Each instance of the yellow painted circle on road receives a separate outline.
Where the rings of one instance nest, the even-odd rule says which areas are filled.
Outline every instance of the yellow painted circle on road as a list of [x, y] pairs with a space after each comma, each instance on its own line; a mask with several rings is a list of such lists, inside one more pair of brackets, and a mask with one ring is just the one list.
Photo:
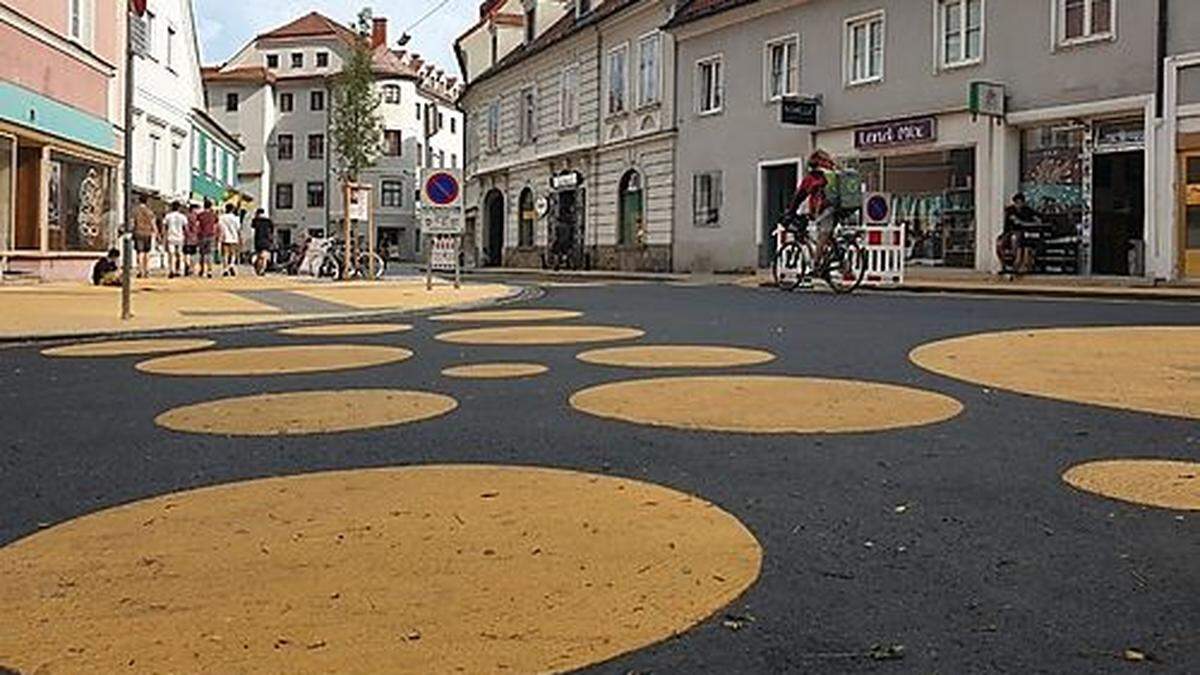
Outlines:
[[644, 335], [644, 331], [638, 329], [625, 327], [583, 325], [541, 325], [537, 326], [512, 326], [463, 330], [440, 333], [435, 338], [441, 341], [458, 344], [483, 345], [554, 345], [612, 341], [635, 339]]
[[549, 369], [544, 365], [532, 363], [483, 363], [481, 364], [468, 364], [450, 367], [443, 370], [442, 374], [448, 377], [467, 379], [505, 379], [531, 377], [546, 373]]
[[453, 398], [438, 394], [417, 391], [378, 389], [306, 391], [249, 396], [205, 402], [173, 409], [159, 415], [154, 422], [168, 429], [185, 432], [239, 436], [303, 435], [367, 429], [391, 426], [434, 418], [454, 410], [458, 404]]
[[572, 310], [550, 309], [512, 309], [508, 310], [487, 310], [455, 313], [433, 316], [430, 320], [448, 322], [509, 322], [516, 323], [523, 322], [564, 320], [582, 317], [582, 312]]
[[637, 368], [712, 368], [756, 365], [773, 361], [776, 357], [770, 352], [754, 349], [711, 345], [646, 345], [642, 346], [617, 347], [593, 350], [578, 354], [577, 359], [591, 364]]
[[167, 339], [137, 339], [82, 343], [44, 349], [41, 354], [51, 357], [114, 357], [134, 355], [144, 355], [199, 350], [213, 346], [215, 341], [207, 339]]
[[366, 336], [399, 333], [411, 330], [412, 326], [408, 324], [394, 323], [352, 323], [348, 324], [334, 324], [301, 326], [283, 329], [278, 332], [283, 335], [309, 337], [340, 336]]
[[321, 372], [342, 370], [374, 366], [402, 361], [411, 357], [414, 353], [404, 348], [368, 345], [332, 344], [325, 345], [258, 347], [221, 350], [161, 357], [136, 364], [137, 369], [148, 373], [179, 376], [250, 376]]
[[1070, 468], [1063, 476], [1063, 480], [1077, 489], [1125, 502], [1176, 510], [1200, 510], [1200, 463], [1192, 461], [1177, 461], [1153, 459], [1117, 459], [1084, 463]]
[[924, 425], [943, 421], [958, 415], [963, 409], [959, 402], [944, 395], [890, 384], [785, 376], [700, 376], [632, 380], [596, 386], [576, 393], [569, 398], [571, 406], [583, 412], [600, 417], [647, 425], [693, 430], [759, 434], [868, 432]]
[[550, 469], [483, 466], [433, 466], [336, 472], [249, 481], [162, 496], [102, 511], [47, 529], [0, 549], [0, 651], [7, 666], [23, 672], [106, 673], [122, 672], [297, 673], [409, 673], [562, 672], [598, 663], [677, 635], [736, 599], [759, 575], [762, 551], [752, 534], [730, 514], [699, 498], [645, 482]]
[[1200, 327], [1123, 327], [1026, 330], [974, 335], [931, 343], [914, 349], [909, 357], [916, 365], [946, 376], [1025, 394], [1094, 405], [1190, 418], [1200, 418]]

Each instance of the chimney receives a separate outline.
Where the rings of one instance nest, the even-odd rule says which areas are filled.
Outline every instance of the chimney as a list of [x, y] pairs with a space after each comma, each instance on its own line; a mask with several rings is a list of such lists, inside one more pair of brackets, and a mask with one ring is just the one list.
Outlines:
[[371, 45], [373, 49], [387, 44], [388, 40], [388, 32], [387, 28], [388, 20], [385, 18], [374, 18], [372, 21], [372, 30]]

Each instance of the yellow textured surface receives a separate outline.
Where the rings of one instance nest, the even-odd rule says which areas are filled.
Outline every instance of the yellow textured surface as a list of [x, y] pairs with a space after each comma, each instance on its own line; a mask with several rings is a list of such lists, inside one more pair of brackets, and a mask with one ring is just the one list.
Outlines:
[[146, 339], [118, 340], [75, 344], [44, 349], [42, 355], [54, 357], [108, 357], [155, 354], [196, 350], [213, 346], [215, 341], [207, 339], [167, 339]]
[[397, 323], [349, 323], [345, 324], [334, 324], [299, 326], [280, 330], [280, 334], [289, 336], [312, 337], [343, 336], [364, 336], [399, 333], [408, 331], [412, 329], [412, 325]]
[[751, 533], [732, 516], [700, 498], [638, 481], [547, 469], [474, 466], [428, 467], [327, 473], [252, 481], [167, 495], [103, 511], [55, 526], [0, 549], [0, 655], [7, 666], [28, 673], [468, 673], [565, 671], [600, 662], [674, 636], [734, 601], [759, 575], [762, 551]]
[[464, 283], [460, 289], [454, 289], [451, 284], [440, 282], [435, 284], [432, 290], [426, 290], [425, 283], [422, 279], [378, 282], [353, 282], [307, 287], [295, 290], [303, 295], [364, 310], [381, 310], [385, 309], [416, 310], [436, 308], [500, 299], [512, 295], [513, 287], [500, 284]]
[[386, 427], [434, 418], [453, 411], [459, 404], [452, 398], [444, 395], [415, 391], [380, 389], [307, 391], [259, 395], [209, 401], [173, 409], [159, 415], [154, 422], [174, 431], [239, 436], [304, 435]]
[[436, 340], [458, 344], [487, 345], [553, 345], [628, 340], [644, 336], [644, 331], [638, 329], [625, 327], [581, 325], [538, 325], [536, 326], [512, 326], [470, 329], [441, 333], [436, 336]]
[[570, 403], [576, 409], [596, 416], [640, 424], [695, 430], [766, 434], [795, 433], [844, 433], [874, 431], [924, 425], [951, 419], [963, 410], [958, 401], [940, 394], [889, 384], [786, 376], [700, 376], [633, 380], [602, 385], [583, 390], [571, 396]]
[[511, 309], [509, 310], [484, 310], [440, 315], [431, 317], [433, 321], [456, 322], [522, 322], [563, 320], [581, 317], [583, 312], [570, 310], [552, 309]]
[[1180, 461], [1145, 459], [1116, 459], [1091, 462], [1071, 467], [1063, 476], [1063, 480], [1077, 489], [1119, 500], [1137, 504], [1177, 510], [1200, 510], [1200, 463], [1189, 461]]
[[1124, 327], [1035, 330], [1027, 330], [974, 335], [927, 344], [912, 351], [910, 358], [917, 365], [943, 375], [983, 385], [1060, 400], [1183, 417], [1200, 418], [1200, 327]]
[[482, 364], [469, 364], [450, 367], [443, 370], [442, 374], [448, 377], [468, 379], [502, 379], [531, 377], [546, 373], [549, 369], [544, 365], [532, 363], [484, 363]]
[[699, 345], [648, 345], [599, 349], [583, 352], [576, 357], [580, 360], [590, 364], [638, 368], [710, 368], [744, 366], [766, 363], [775, 360], [775, 355], [766, 351], [735, 347]]
[[320, 345], [261, 347], [218, 350], [162, 357], [138, 363], [137, 369], [144, 372], [165, 375], [188, 376], [231, 376], [270, 375], [333, 371], [367, 367], [402, 361], [411, 357], [413, 352], [402, 348], [370, 345], [326, 344]]

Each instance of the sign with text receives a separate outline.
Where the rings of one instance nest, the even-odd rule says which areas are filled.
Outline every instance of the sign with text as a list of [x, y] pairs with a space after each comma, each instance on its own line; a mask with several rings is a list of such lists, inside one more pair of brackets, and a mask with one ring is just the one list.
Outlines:
[[933, 142], [937, 139], [937, 126], [935, 117], [926, 117], [890, 122], [855, 129], [855, 149], [882, 149]]
[[370, 186], [364, 185], [349, 185], [348, 190], [349, 199], [348, 210], [349, 216], [352, 221], [367, 222], [370, 217], [370, 210], [371, 190]]
[[815, 99], [801, 98], [784, 98], [780, 103], [781, 117], [781, 122], [786, 125], [817, 126], [819, 102]]
[[459, 242], [458, 236], [433, 234], [430, 238], [430, 268], [438, 271], [456, 271], [458, 264]]
[[969, 102], [969, 110], [972, 114], [1004, 118], [1006, 113], [1006, 94], [1005, 85], [997, 83], [977, 81], [970, 84]]

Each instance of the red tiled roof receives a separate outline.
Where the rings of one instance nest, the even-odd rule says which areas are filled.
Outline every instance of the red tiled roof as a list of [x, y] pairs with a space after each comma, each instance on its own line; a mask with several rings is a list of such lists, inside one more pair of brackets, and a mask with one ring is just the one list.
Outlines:
[[353, 30], [319, 13], [314, 11], [287, 24], [268, 32], [259, 35], [257, 39], [327, 36], [334, 36], [351, 43], [359, 38], [358, 34]]
[[221, 67], [202, 67], [201, 72], [203, 81], [208, 82], [243, 83], [273, 83], [276, 79], [275, 75], [266, 68], [261, 66], [245, 66], [222, 71]]

